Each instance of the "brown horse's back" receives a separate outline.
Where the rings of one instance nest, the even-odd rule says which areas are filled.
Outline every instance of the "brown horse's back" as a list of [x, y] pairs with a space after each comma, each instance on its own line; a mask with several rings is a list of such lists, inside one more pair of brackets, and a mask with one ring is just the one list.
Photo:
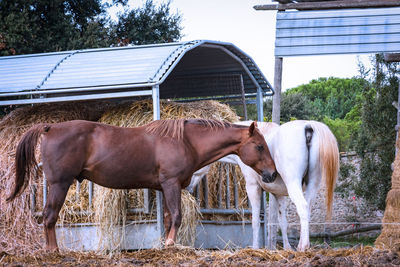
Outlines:
[[[170, 138], [156, 138], [154, 134], [146, 132], [145, 127], [129, 128], [122, 128], [94, 122], [82, 121], [70, 121], [52, 125], [49, 131], [44, 134], [42, 141], [42, 154], [44, 165], [44, 171], [50, 181], [67, 180], [72, 182], [73, 178], [90, 180], [100, 185], [111, 188], [151, 188], [160, 189], [159, 172], [160, 164], [169, 165], [167, 161], [177, 159], [182, 160], [183, 157], [168, 157], [167, 153], [185, 153], [184, 148], [180, 142]], [[161, 156], [164, 162], [157, 162]], [[174, 163], [175, 165], [182, 166], [182, 164]]]

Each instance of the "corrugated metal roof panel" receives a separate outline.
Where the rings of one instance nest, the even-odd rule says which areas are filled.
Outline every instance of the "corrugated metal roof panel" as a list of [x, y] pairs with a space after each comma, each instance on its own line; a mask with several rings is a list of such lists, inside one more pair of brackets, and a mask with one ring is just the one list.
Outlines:
[[400, 52], [400, 7], [392, 8], [359, 9], [345, 10], [302, 11], [278, 12], [277, 17], [275, 51], [275, 56], [281, 57], [288, 56], [313, 55], [335, 54], [364, 53]]
[[95, 86], [100, 86], [118, 84], [128, 84], [149, 82], [160, 67], [172, 52], [180, 46], [179, 44], [174, 45], [151, 47], [148, 46], [143, 48], [134, 47], [127, 49], [123, 49], [103, 50], [78, 53], [68, 59], [56, 69], [49, 80], [44, 85], [41, 89], [48, 89]]
[[38, 57], [0, 57], [0, 92], [15, 92], [34, 89], [39, 85], [57, 63], [65, 57], [65, 54], [57, 54], [53, 55]]
[[[213, 41], [198, 40], [189, 42], [112, 48], [93, 49], [55, 53], [4, 57], [0, 57], [0, 105], [9, 104], [13, 101], [1, 101], [5, 98], [13, 99], [30, 97], [55, 98], [51, 101], [56, 101], [56, 96], [60, 99], [73, 99], [80, 100], [86, 97], [95, 98], [94, 94], [103, 94], [104, 98], [111, 89], [120, 92], [140, 90], [156, 85], [160, 85], [160, 95], [165, 98], [180, 97], [188, 97], [222, 95], [234, 93], [241, 93], [237, 86], [230, 86], [226, 81], [230, 76], [232, 80], [237, 80], [236, 75], [242, 75], [246, 93], [256, 93], [258, 86], [267, 94], [272, 94], [272, 88], [252, 59], [232, 44]], [[206, 74], [212, 79], [219, 75], [224, 75], [225, 82], [220, 82], [221, 88], [211, 90], [206, 83], [207, 79]], [[203, 83], [194, 90], [186, 87], [191, 78]], [[176, 88], [177, 84], [171, 80], [176, 78], [180, 80], [179, 84], [183, 88]], [[25, 100], [14, 103], [25, 103], [30, 102]], [[124, 94], [128, 96], [137, 94]], [[30, 101], [35, 104], [35, 100]]]

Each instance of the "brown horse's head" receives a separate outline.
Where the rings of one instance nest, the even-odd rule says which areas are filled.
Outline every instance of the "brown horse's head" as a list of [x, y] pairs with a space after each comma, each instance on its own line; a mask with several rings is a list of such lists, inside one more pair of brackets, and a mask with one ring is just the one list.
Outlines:
[[262, 180], [269, 183], [274, 182], [277, 175], [276, 167], [274, 162], [271, 156], [269, 149], [265, 140], [263, 136], [257, 127], [257, 123], [253, 122], [250, 126], [247, 138], [243, 141], [238, 154], [242, 161], [247, 165], [253, 168], [256, 172], [262, 176]]

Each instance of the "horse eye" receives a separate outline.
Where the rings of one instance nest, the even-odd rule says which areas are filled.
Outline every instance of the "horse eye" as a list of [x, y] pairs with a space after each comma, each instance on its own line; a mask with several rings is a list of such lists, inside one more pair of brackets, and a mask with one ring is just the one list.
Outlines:
[[264, 147], [261, 145], [257, 145], [257, 150], [260, 152], [264, 150]]

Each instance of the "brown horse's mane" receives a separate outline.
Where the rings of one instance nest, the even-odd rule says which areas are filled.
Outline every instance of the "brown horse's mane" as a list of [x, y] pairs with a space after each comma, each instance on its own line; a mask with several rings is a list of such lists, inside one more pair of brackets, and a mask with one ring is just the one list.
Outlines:
[[209, 119], [176, 119], [174, 120], [157, 120], [150, 123], [146, 125], [146, 132], [150, 133], [165, 137], [169, 137], [174, 138], [180, 140], [183, 138], [184, 127], [185, 123], [196, 124], [212, 129], [222, 129], [228, 127], [233, 127], [237, 128], [237, 126], [227, 122], [223, 122], [215, 120]]

